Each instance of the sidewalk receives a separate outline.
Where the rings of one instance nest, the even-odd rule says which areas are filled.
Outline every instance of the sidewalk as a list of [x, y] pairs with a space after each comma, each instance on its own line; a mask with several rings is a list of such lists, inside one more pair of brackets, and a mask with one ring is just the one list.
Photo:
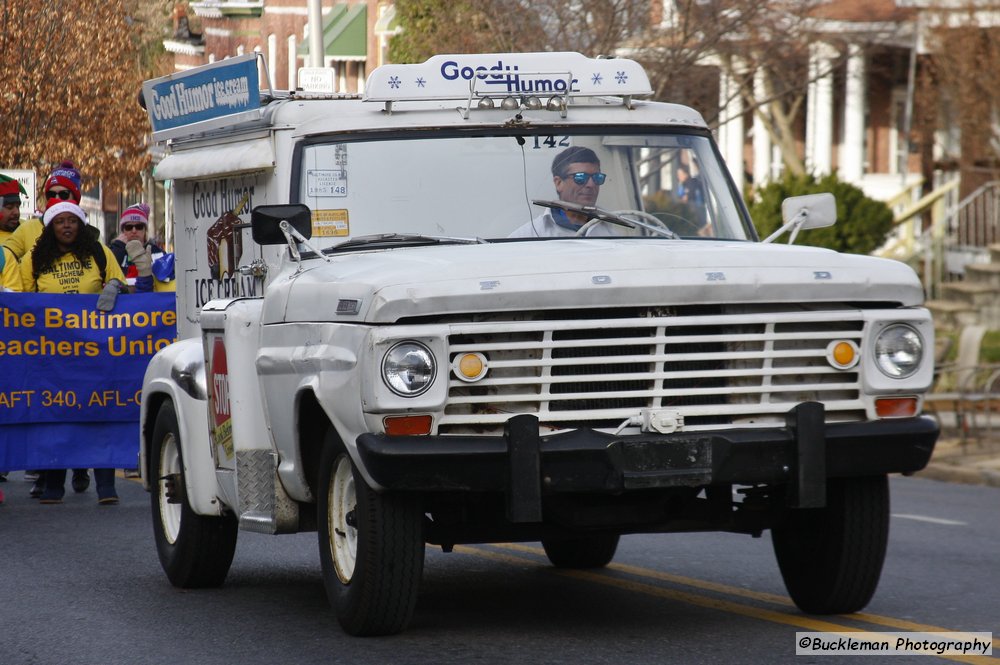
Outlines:
[[921, 477], [950, 482], [1000, 487], [1000, 431], [994, 430], [994, 436], [988, 440], [984, 437], [971, 439], [964, 443], [951, 432], [943, 432], [935, 447], [934, 453], [927, 467], [914, 475]]

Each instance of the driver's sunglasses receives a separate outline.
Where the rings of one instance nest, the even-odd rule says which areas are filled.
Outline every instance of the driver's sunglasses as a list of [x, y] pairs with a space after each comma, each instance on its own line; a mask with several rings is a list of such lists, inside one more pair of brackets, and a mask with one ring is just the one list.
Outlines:
[[64, 201], [68, 200], [72, 197], [72, 193], [68, 190], [56, 191], [50, 190], [45, 192], [46, 198], [49, 199], [53, 199], [58, 198]]
[[562, 177], [565, 179], [572, 178], [573, 182], [578, 185], [585, 185], [590, 178], [592, 178], [595, 184], [599, 186], [604, 184], [607, 177], [605, 173], [599, 172], [595, 173], [575, 172], [577, 173], [567, 174]]

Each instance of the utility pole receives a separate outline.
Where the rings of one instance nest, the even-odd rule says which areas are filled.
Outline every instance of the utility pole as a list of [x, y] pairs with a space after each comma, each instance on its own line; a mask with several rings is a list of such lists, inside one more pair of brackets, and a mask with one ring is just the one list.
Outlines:
[[309, 58], [311, 67], [324, 67], [322, 27], [321, 0], [308, 0], [309, 49]]

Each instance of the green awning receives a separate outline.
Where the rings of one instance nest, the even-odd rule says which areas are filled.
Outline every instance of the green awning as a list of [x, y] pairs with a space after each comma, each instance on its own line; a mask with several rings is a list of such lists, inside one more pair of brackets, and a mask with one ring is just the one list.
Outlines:
[[[325, 57], [338, 61], [364, 61], [367, 57], [367, 4], [336, 3], [324, 19], [323, 28], [323, 41]], [[298, 56], [309, 56], [309, 40], [305, 39], [298, 49]]]

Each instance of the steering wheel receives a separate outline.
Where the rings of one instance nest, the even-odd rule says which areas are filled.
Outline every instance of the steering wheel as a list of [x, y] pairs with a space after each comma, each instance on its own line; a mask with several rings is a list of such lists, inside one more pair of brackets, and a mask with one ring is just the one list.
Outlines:
[[[666, 237], [676, 239], [681, 237], [666, 225], [664, 221], [649, 213], [641, 210], [629, 209], [612, 211], [614, 216], [622, 217], [630, 215], [641, 219], [657, 227], [658, 228], [652, 231]], [[588, 221], [576, 232], [576, 237], [585, 236], [591, 227], [597, 223], [608, 220], [602, 220], [597, 217]], [[676, 215], [669, 213], [665, 213], [684, 221], [686, 224], [686, 220]], [[645, 229], [645, 227], [639, 227]]]

